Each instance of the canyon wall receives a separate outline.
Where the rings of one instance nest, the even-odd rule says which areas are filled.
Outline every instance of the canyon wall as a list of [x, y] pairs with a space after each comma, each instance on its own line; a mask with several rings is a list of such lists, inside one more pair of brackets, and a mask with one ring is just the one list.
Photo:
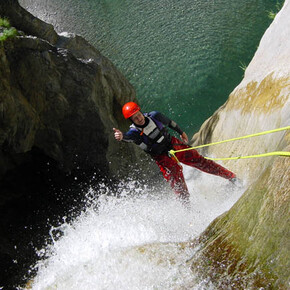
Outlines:
[[[194, 243], [198, 248], [197, 254], [189, 263], [194, 273], [204, 278], [209, 277], [218, 287], [247, 288], [285, 289], [289, 287], [289, 262], [290, 258], [289, 231], [290, 161], [289, 157], [275, 157], [225, 161], [223, 163], [226, 167], [236, 172], [243, 181], [247, 189], [240, 199], [229, 211], [218, 217]], [[192, 144], [201, 144], [218, 141], [282, 127], [290, 126], [290, 1], [287, 0], [281, 10], [265, 33], [253, 58], [245, 72], [244, 78], [230, 95], [228, 101], [210, 118], [204, 123], [200, 130], [191, 140]], [[260, 154], [275, 151], [290, 151], [290, 130], [209, 147], [203, 151], [204, 155], [215, 157], [227, 157]]]

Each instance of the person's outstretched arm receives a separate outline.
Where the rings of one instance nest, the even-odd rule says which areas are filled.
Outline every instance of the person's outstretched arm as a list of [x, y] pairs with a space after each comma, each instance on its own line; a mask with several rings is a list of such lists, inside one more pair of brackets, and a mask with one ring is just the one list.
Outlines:
[[123, 141], [128, 143], [133, 142], [137, 143], [138, 145], [138, 140], [139, 134], [133, 130], [131, 129], [127, 132], [123, 132], [116, 128], [113, 128], [114, 134], [115, 139], [118, 141]]
[[153, 117], [154, 117], [165, 125], [174, 130], [179, 134], [182, 141], [186, 144], [188, 143], [188, 137], [186, 133], [177, 125], [177, 123], [170, 119], [166, 116], [159, 112], [155, 111], [153, 112], [152, 113]]

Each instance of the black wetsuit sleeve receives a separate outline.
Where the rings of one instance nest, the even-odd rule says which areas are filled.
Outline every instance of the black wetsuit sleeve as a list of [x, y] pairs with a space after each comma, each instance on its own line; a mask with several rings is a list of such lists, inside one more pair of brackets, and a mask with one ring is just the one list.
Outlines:
[[153, 112], [151, 112], [150, 115], [155, 118], [162, 123], [170, 128], [174, 130], [181, 135], [182, 135], [184, 131], [177, 125], [177, 123], [170, 119], [166, 116], [159, 112], [155, 111]]
[[123, 131], [123, 137], [122, 141], [127, 142], [133, 142], [138, 143], [138, 141], [140, 138], [139, 134], [133, 130], [131, 128], [129, 131], [124, 133]]

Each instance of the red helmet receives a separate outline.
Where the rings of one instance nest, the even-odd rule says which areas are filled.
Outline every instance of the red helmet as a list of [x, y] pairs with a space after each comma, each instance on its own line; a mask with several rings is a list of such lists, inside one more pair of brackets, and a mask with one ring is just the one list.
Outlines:
[[130, 117], [142, 109], [135, 103], [133, 102], [129, 102], [125, 104], [122, 109], [122, 112], [125, 118], [126, 119], [130, 118]]

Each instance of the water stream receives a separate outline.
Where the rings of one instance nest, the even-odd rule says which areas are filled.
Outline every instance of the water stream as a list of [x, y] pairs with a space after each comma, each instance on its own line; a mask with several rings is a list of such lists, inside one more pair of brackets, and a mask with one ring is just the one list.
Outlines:
[[195, 250], [188, 242], [199, 235], [213, 219], [231, 207], [242, 194], [243, 188], [237, 189], [230, 185], [228, 181], [218, 177], [198, 172], [190, 167], [185, 167], [185, 174], [191, 195], [191, 208], [186, 208], [177, 200], [171, 190], [166, 187], [162, 189], [138, 188], [135, 183], [119, 192], [118, 197], [108, 194], [107, 189], [103, 187], [103, 193], [98, 200], [92, 187], [87, 192], [87, 205], [83, 212], [72, 222], [68, 223], [64, 220], [62, 225], [51, 228], [50, 233], [53, 242], [42, 249], [37, 249], [40, 258], [36, 266], [37, 274], [32, 281], [32, 289], [178, 289], [182, 287], [193, 289], [213, 289], [208, 281], [196, 282], [186, 261], [194, 255]]

